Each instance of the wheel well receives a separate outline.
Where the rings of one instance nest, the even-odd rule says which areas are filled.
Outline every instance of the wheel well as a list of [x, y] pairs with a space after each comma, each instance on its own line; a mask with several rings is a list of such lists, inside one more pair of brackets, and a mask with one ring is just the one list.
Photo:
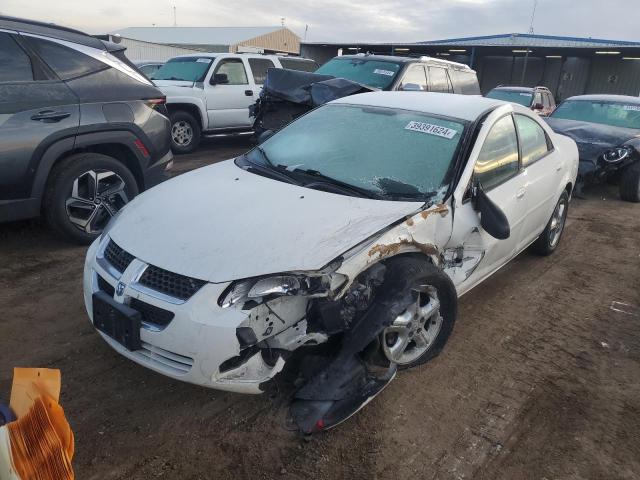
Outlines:
[[203, 122], [201, 116], [200, 110], [196, 105], [185, 103], [172, 103], [166, 105], [168, 110], [170, 114], [176, 112], [180, 111], [184, 111], [192, 115], [197, 120], [201, 130], [203, 129]]
[[566, 187], [565, 189], [570, 197], [571, 197], [573, 188], [573, 186], [571, 182], [569, 182]]
[[98, 144], [81, 148], [77, 148], [66, 152], [57, 159], [52, 166], [52, 170], [63, 160], [75, 154], [82, 153], [99, 153], [113, 158], [121, 162], [131, 171], [135, 178], [139, 191], [144, 190], [144, 177], [140, 165], [136, 156], [127, 146], [120, 144]]

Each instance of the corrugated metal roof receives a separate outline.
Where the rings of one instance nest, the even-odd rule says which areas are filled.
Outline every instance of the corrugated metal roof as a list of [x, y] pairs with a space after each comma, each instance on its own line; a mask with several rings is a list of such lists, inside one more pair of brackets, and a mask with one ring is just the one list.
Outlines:
[[568, 47], [579, 48], [599, 48], [628, 46], [631, 47], [640, 47], [640, 42], [574, 37], [567, 37], [557, 36], [513, 33], [508, 34], [458, 38], [419, 42], [416, 43], [423, 45], [438, 45], [475, 46], [495, 46], [518, 47], [541, 47], [564, 48]]
[[280, 25], [269, 27], [131, 27], [111, 32], [111, 34], [142, 41], [154, 43], [179, 45], [183, 44], [202, 45], [231, 45], [282, 29]]

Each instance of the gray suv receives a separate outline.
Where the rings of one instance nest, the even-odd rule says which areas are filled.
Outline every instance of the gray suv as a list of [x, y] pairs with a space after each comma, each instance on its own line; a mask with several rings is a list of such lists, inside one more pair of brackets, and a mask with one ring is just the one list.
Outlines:
[[10, 221], [43, 215], [54, 230], [73, 241], [87, 243], [98, 236], [111, 218], [138, 193], [164, 180], [172, 163], [169, 126], [164, 95], [124, 57], [124, 48], [67, 28], [32, 21], [0, 16], [0, 221]]

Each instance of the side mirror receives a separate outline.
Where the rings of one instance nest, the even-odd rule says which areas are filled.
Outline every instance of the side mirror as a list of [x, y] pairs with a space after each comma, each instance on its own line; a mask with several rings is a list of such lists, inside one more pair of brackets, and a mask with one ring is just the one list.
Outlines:
[[480, 184], [474, 186], [474, 197], [476, 210], [479, 211], [481, 218], [481, 226], [487, 233], [497, 239], [502, 240], [510, 238], [510, 226], [507, 218], [503, 211], [489, 198], [482, 188]]
[[535, 103], [532, 108], [534, 109], [532, 110], [543, 110], [544, 108], [544, 107], [542, 103]]
[[229, 82], [227, 74], [221, 73], [215, 73], [211, 78], [210, 83], [211, 85], [222, 84], [228, 84]]
[[263, 143], [267, 140], [276, 133], [272, 130], [268, 129], [259, 134], [257, 138], [257, 141], [259, 145]]
[[420, 85], [412, 83], [407, 83], [403, 85], [402, 84], [401, 90], [404, 91], [424, 91], [424, 90]]

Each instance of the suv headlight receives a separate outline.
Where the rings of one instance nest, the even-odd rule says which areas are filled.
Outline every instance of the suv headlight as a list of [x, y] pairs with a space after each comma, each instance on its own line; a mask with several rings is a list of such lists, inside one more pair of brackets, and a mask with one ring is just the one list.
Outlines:
[[231, 284], [219, 298], [218, 303], [221, 307], [225, 308], [235, 305], [242, 305], [249, 300], [259, 303], [278, 297], [301, 295], [309, 297], [325, 297], [343, 285], [347, 281], [347, 276], [333, 272], [324, 273], [294, 274], [284, 274], [238, 281]]
[[628, 157], [632, 152], [632, 148], [628, 146], [623, 147], [618, 147], [607, 151], [603, 154], [603, 158], [606, 162], [611, 163], [616, 163]]

